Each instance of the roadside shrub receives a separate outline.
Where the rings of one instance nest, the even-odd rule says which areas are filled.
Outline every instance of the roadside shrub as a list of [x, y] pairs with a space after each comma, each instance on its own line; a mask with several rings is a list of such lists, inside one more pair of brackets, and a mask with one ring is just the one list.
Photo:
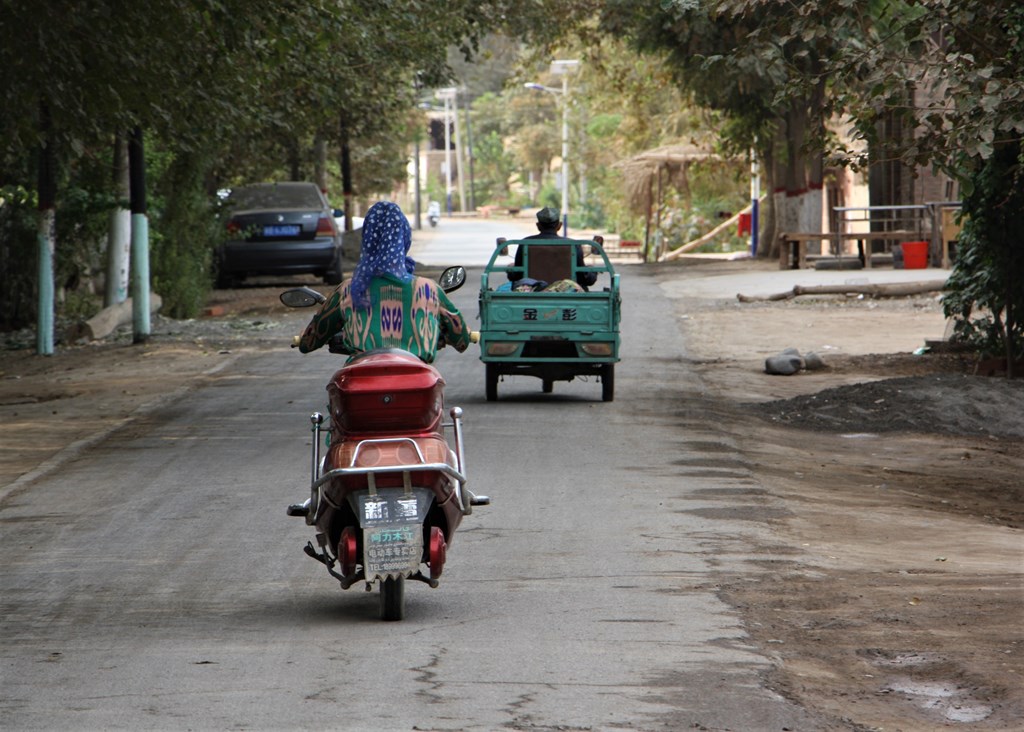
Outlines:
[[998, 148], [991, 158], [983, 163], [973, 177], [973, 188], [963, 198], [964, 223], [958, 242], [958, 249], [953, 271], [948, 281], [949, 292], [942, 302], [946, 316], [954, 319], [953, 340], [972, 344], [985, 356], [1001, 355], [1007, 359], [1008, 375], [1014, 376], [1014, 362], [1024, 358], [1024, 214], [1024, 175], [1021, 144], [1016, 143]]
[[151, 274], [152, 287], [163, 299], [162, 313], [169, 317], [181, 319], [194, 317], [199, 313], [212, 286], [212, 255], [223, 235], [213, 202], [205, 189], [205, 161], [199, 154], [185, 153], [174, 157], [157, 182], [153, 221], [150, 228]]
[[35, 299], [37, 271], [37, 217], [35, 195], [21, 186], [5, 186], [0, 189], [0, 271], [4, 271], [3, 286], [0, 290], [0, 331], [18, 330], [32, 323], [36, 315], [37, 307]]

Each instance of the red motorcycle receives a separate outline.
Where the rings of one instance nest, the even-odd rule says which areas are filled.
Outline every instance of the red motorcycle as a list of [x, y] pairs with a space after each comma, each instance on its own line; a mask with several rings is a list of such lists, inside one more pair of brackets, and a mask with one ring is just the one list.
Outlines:
[[[437, 369], [402, 349], [383, 349], [360, 354], [335, 373], [327, 385], [329, 412], [327, 417], [318, 412], [311, 414], [313, 437], [310, 496], [305, 502], [287, 507], [288, 516], [304, 516], [307, 524], [316, 528], [316, 546], [309, 541], [303, 551], [323, 564], [344, 590], [361, 581], [369, 592], [379, 582], [381, 619], [401, 620], [404, 615], [406, 580], [418, 580], [437, 588], [455, 532], [464, 516], [470, 515], [474, 506], [489, 505], [489, 497], [475, 495], [467, 489], [461, 407], [449, 409], [450, 422], [443, 422], [443, 379]], [[324, 302], [324, 295], [303, 286], [282, 293], [281, 302], [291, 307], [307, 307]], [[466, 282], [465, 268], [455, 267], [443, 271], [438, 285], [448, 293]], [[336, 344], [329, 345], [332, 353], [342, 352]], [[451, 445], [445, 429], [451, 428]]]

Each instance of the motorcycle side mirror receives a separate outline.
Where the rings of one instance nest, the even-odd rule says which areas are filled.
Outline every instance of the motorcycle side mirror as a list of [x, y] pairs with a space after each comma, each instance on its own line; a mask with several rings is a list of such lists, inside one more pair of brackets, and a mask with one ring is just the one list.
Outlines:
[[438, 285], [446, 293], [459, 289], [465, 283], [467, 276], [465, 268], [461, 266], [457, 266], [448, 268], [443, 271], [438, 279]]
[[288, 307], [309, 307], [314, 305], [321, 304], [326, 301], [326, 297], [317, 291], [311, 288], [303, 286], [304, 287], [294, 288], [282, 292], [279, 298], [282, 303]]
[[[507, 237], [498, 237], [496, 240], [497, 245], [503, 245], [507, 241]], [[507, 245], [501, 248], [500, 253], [501, 256], [508, 256], [509, 253]]]

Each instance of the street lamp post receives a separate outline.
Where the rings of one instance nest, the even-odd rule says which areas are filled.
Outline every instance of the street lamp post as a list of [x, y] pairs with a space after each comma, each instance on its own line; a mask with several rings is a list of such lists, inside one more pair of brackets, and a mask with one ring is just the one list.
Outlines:
[[545, 91], [561, 97], [562, 107], [562, 128], [561, 132], [562, 150], [561, 203], [563, 219], [563, 236], [568, 238], [569, 222], [569, 190], [568, 186], [569, 174], [568, 151], [569, 151], [568, 134], [568, 73], [579, 66], [579, 60], [556, 60], [551, 63], [550, 71], [554, 74], [562, 74], [562, 90], [531, 82], [525, 84], [526, 88]]
[[445, 122], [444, 126], [445, 162], [446, 190], [446, 210], [449, 217], [452, 215], [452, 187], [451, 164], [450, 121], [450, 102], [454, 97], [456, 90], [453, 86], [448, 88], [440, 89], [436, 92], [436, 97], [444, 101]]

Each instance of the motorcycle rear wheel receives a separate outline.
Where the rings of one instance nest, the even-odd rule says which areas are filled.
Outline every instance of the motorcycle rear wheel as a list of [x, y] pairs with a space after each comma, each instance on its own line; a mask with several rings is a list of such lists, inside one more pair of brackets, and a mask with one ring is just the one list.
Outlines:
[[382, 620], [389, 621], [398, 621], [404, 618], [405, 603], [404, 590], [404, 577], [381, 579], [379, 592], [380, 602], [380, 615]]

